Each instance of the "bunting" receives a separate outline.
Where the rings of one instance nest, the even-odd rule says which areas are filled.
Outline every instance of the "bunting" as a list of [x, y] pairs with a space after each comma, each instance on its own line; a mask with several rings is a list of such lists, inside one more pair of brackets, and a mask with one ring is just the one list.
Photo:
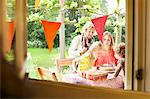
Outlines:
[[48, 46], [49, 50], [50, 49], [53, 47], [53, 43], [57, 32], [60, 27], [61, 23], [62, 22], [51, 22], [44, 20], [42, 20], [42, 26], [43, 26], [46, 39]]
[[6, 50], [7, 52], [10, 51], [12, 43], [12, 41], [14, 37], [14, 21], [10, 21], [12, 22], [7, 22], [8, 26], [8, 39], [7, 40], [8, 42], [6, 46], [7, 46]]
[[102, 38], [105, 27], [105, 24], [108, 17], [108, 15], [106, 16], [104, 16], [96, 18], [91, 20], [98, 35], [100, 41], [102, 41]]

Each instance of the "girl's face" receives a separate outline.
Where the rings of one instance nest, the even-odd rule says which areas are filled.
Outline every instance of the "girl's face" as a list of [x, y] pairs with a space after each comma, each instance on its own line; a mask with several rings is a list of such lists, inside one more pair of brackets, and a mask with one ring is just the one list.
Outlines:
[[90, 39], [92, 39], [93, 35], [95, 31], [94, 28], [88, 27], [90, 28], [88, 28], [84, 31], [86, 31], [86, 37]]
[[106, 46], [110, 46], [111, 44], [111, 37], [109, 35], [105, 35], [107, 36], [104, 36], [103, 41], [103, 45]]
[[100, 53], [99, 54], [100, 47], [99, 46], [93, 50], [92, 53], [93, 57], [96, 58], [97, 58]]

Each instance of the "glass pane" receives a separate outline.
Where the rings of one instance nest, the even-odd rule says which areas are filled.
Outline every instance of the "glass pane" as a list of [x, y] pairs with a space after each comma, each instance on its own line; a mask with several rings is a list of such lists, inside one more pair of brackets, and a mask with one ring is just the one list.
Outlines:
[[[124, 71], [125, 45], [125, 14], [126, 16], [125, 0], [76, 0], [65, 0], [64, 6], [57, 0], [50, 1], [48, 0], [42, 0], [39, 2], [37, 7], [34, 6], [35, 0], [30, 1], [28, 0], [27, 8], [28, 16], [27, 14], [28, 28], [28, 46], [27, 71], [30, 78], [44, 79], [41, 72], [38, 68], [40, 67], [42, 71], [43, 70], [49, 72], [48, 75], [51, 75], [54, 71], [58, 77], [59, 81], [80, 84], [84, 84], [92, 86], [101, 86], [115, 88], [123, 88]], [[60, 43], [59, 43], [61, 31], [58, 31], [55, 37], [53, 47], [50, 51], [48, 48], [48, 43], [45, 34], [44, 28], [42, 27], [41, 20], [45, 20], [48, 22], [57, 22], [64, 19], [65, 31], [65, 47], [65, 52], [64, 52], [66, 60], [64, 60], [60, 63], [56, 64], [56, 60], [59, 59], [59, 54], [62, 49], [60, 49]], [[91, 22], [92, 19], [100, 18], [103, 16], [107, 21], [101, 20], [99, 21], [104, 22], [103, 26], [97, 22], [93, 21]], [[68, 58], [72, 58], [76, 59], [76, 63], [70, 66]], [[59, 73], [56, 67], [58, 64], [65, 65], [59, 69]], [[62, 18], [61, 13], [65, 13]], [[70, 67], [74, 65], [79, 67]], [[81, 51], [84, 47], [85, 51]], [[100, 35], [100, 31], [103, 30]], [[83, 58], [77, 58], [81, 56]], [[99, 27], [95, 26], [98, 24]], [[97, 48], [95, 48], [96, 46], [97, 43]], [[72, 52], [75, 50], [75, 53]]]

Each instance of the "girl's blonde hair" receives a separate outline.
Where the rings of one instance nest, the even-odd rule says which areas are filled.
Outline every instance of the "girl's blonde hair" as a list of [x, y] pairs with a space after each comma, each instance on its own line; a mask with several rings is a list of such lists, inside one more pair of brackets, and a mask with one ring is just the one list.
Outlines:
[[102, 43], [99, 41], [95, 42], [90, 46], [90, 47], [87, 53], [89, 53], [91, 58], [95, 58], [93, 56], [93, 52], [99, 48], [102, 48]]
[[85, 52], [81, 57], [80, 55], [81, 58], [89, 55], [91, 56], [92, 52], [96, 49], [98, 48], [96, 47], [102, 47], [102, 43], [99, 41], [97, 41], [93, 43], [90, 47], [87, 52]]
[[[111, 42], [110, 46], [113, 47], [114, 45], [114, 40], [110, 32], [109, 31], [105, 31], [103, 34], [103, 39], [105, 36], [109, 36], [111, 38]], [[103, 40], [102, 41], [103, 43]]]
[[100, 41], [96, 41], [98, 42], [94, 42], [91, 46], [90, 45], [89, 52], [95, 51], [93, 50], [97, 49], [97, 47], [102, 47], [102, 43]]
[[83, 59], [85, 57], [90, 56], [91, 60], [92, 63], [93, 59], [92, 61], [93, 57], [92, 52], [96, 49], [98, 48], [96, 47], [102, 47], [102, 43], [99, 41], [96, 42], [94, 42], [90, 47], [87, 52], [86, 52], [81, 56], [75, 59], [75, 61], [79, 61]]

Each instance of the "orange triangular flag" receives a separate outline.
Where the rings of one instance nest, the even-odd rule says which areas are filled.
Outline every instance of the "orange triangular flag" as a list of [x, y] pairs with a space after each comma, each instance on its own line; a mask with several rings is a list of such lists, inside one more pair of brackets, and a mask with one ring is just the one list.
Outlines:
[[7, 42], [8, 40], [7, 47], [6, 51], [10, 51], [11, 45], [12, 45], [12, 41], [14, 36], [14, 21], [10, 21], [12, 22], [7, 22], [8, 26], [8, 37]]
[[40, 3], [40, 0], [35, 0], [35, 10], [37, 11], [39, 3]]
[[100, 41], [101, 40], [102, 42], [103, 31], [104, 33], [105, 26], [106, 20], [107, 22], [108, 15], [100, 17], [99, 17], [91, 20], [93, 24], [98, 35]]
[[49, 22], [45, 20], [42, 20], [42, 26], [43, 26], [46, 39], [46, 40], [48, 44], [48, 48], [51, 49], [53, 47], [53, 43], [56, 35], [56, 33], [60, 27], [61, 23], [62, 22]]

